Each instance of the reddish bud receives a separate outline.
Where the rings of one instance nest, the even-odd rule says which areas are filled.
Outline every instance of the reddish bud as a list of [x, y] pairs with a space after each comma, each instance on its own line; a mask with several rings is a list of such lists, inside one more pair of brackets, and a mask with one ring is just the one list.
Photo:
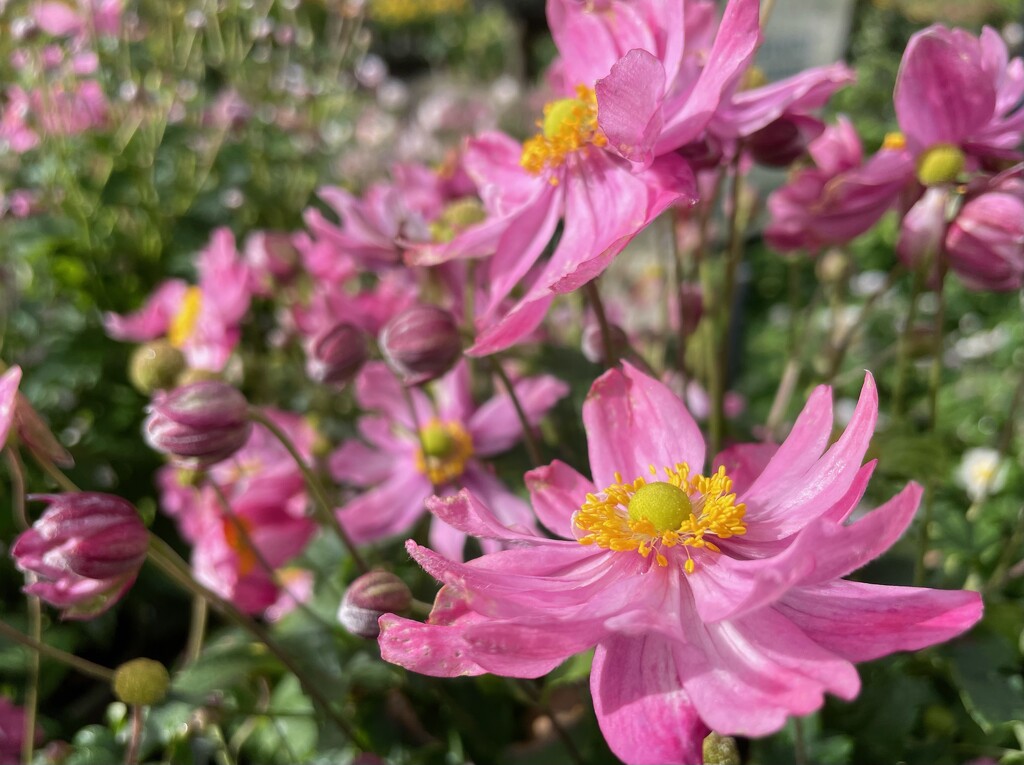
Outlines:
[[770, 167], [787, 167], [806, 153], [808, 145], [822, 134], [825, 126], [819, 119], [803, 115], [786, 115], [750, 135], [746, 140], [745, 146], [757, 163]]
[[158, 393], [153, 399], [145, 426], [145, 438], [153, 448], [170, 456], [175, 465], [188, 469], [202, 469], [228, 458], [247, 442], [252, 427], [248, 417], [248, 403], [242, 394], [230, 385], [215, 380], [195, 383], [166, 393]]
[[337, 385], [343, 385], [352, 379], [367, 360], [369, 353], [365, 334], [357, 327], [348, 323], [341, 323], [316, 337], [308, 346], [306, 368], [308, 376], [316, 382]]
[[19, 569], [36, 575], [39, 580], [25, 587], [25, 592], [39, 597], [54, 606], [64, 609], [65, 618], [88, 619], [102, 613], [118, 601], [134, 581], [145, 558], [148, 547], [148, 533], [135, 507], [120, 497], [102, 493], [79, 492], [54, 495], [32, 495], [29, 499], [50, 502], [48, 508], [29, 530], [20, 535], [10, 551]]
[[462, 353], [461, 341], [456, 323], [451, 313], [438, 307], [420, 305], [406, 310], [391, 319], [381, 332], [380, 345], [386, 361], [407, 385], [419, 385], [438, 378], [451, 369]]
[[380, 616], [389, 613], [400, 613], [409, 608], [412, 600], [411, 593], [403, 581], [393, 573], [378, 570], [366, 573], [353, 581], [343, 597], [338, 614], [339, 623], [351, 633], [367, 639], [376, 639], [379, 634], [378, 620]]

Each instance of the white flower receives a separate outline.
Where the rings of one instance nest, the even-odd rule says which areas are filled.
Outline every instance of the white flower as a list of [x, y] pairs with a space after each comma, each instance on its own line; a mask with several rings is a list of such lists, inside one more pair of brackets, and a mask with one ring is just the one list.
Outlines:
[[989, 448], [975, 448], [967, 450], [964, 454], [956, 475], [957, 483], [964, 487], [971, 501], [978, 501], [1003, 489], [1008, 478], [1008, 464], [1000, 456], [997, 450]]

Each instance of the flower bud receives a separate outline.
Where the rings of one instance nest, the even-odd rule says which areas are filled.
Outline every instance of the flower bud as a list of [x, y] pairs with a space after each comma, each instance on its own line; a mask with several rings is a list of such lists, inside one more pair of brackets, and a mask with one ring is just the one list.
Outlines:
[[160, 663], [152, 659], [140, 658], [123, 663], [116, 669], [112, 684], [115, 697], [124, 704], [136, 706], [150, 706], [158, 703], [164, 699], [170, 684], [170, 678], [167, 669]]
[[147, 531], [135, 507], [120, 497], [103, 493], [78, 492], [55, 495], [32, 495], [30, 499], [50, 502], [49, 507], [30, 529], [19, 536], [10, 550], [18, 569], [36, 574], [39, 579], [25, 588], [25, 592], [39, 597], [54, 606], [65, 609], [65, 618], [91, 618], [113, 606], [133, 583], [146, 556], [149, 540]]
[[970, 288], [981, 290], [1018, 290], [1024, 282], [1024, 196], [998, 191], [979, 195], [965, 204], [947, 233], [946, 246], [951, 266]]
[[170, 456], [175, 465], [188, 469], [202, 469], [228, 458], [247, 442], [252, 427], [248, 417], [248, 404], [243, 395], [233, 387], [221, 382], [208, 381], [196, 383], [167, 392], [158, 392], [154, 398], [144, 428], [147, 441], [153, 448]]
[[908, 268], [922, 268], [932, 273], [941, 254], [946, 224], [946, 210], [948, 202], [948, 195], [944, 189], [931, 188], [924, 194], [904, 216], [897, 245], [897, 255]]
[[[581, 349], [584, 356], [593, 364], [606, 364], [604, 340], [600, 325], [596, 322], [589, 322], [583, 329], [581, 341]], [[622, 358], [629, 349], [629, 341], [626, 333], [620, 326], [610, 323], [609, 328], [613, 350], [616, 358]]]
[[820, 120], [802, 115], [786, 115], [755, 132], [746, 139], [745, 146], [754, 160], [759, 164], [769, 167], [786, 167], [805, 154], [810, 143], [822, 134], [824, 127]]
[[386, 613], [400, 613], [408, 609], [412, 600], [411, 594], [405, 583], [393, 573], [376, 569], [355, 579], [344, 594], [338, 613], [338, 618], [341, 625], [352, 634], [368, 639], [376, 639], [379, 634], [378, 618]]
[[450, 369], [461, 355], [462, 346], [455, 320], [450, 312], [435, 306], [418, 305], [406, 310], [391, 319], [381, 332], [380, 343], [385, 359], [392, 370], [398, 374], [406, 385], [419, 385], [440, 377]]
[[128, 375], [131, 383], [139, 392], [148, 395], [158, 390], [174, 387], [177, 377], [185, 368], [186, 364], [183, 354], [166, 340], [155, 340], [139, 346], [133, 353], [129, 363]]
[[706, 765], [738, 765], [742, 762], [735, 739], [712, 732], [704, 739], [702, 747], [703, 761]]
[[357, 327], [348, 323], [340, 323], [312, 340], [307, 349], [306, 371], [310, 378], [317, 382], [335, 385], [342, 385], [350, 381], [358, 372], [368, 358], [368, 348], [364, 333]]
[[696, 331], [704, 312], [704, 300], [702, 288], [699, 283], [688, 282], [681, 285], [679, 295], [681, 306], [680, 314], [685, 334], [690, 337]]

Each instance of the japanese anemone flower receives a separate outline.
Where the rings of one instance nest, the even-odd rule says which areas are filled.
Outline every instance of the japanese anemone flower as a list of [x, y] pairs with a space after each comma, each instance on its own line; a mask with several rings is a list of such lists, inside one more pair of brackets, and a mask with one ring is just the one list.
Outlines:
[[663, 384], [626, 365], [597, 379], [582, 410], [594, 483], [559, 461], [526, 474], [535, 512], [558, 541], [506, 526], [466, 490], [454, 498], [432, 500], [432, 510], [448, 523], [473, 535], [503, 539], [514, 546], [461, 565], [409, 541], [409, 553], [444, 585], [426, 625], [387, 614], [380, 619], [383, 658], [419, 672], [439, 676], [494, 674], [522, 677], [540, 677], [574, 653], [596, 647], [590, 686], [598, 719], [611, 749], [627, 763], [699, 763], [702, 741], [710, 728], [722, 734], [760, 736], [779, 730], [789, 715], [805, 715], [821, 707], [825, 691], [850, 700], [860, 691], [855, 662], [931, 645], [962, 633], [980, 618], [982, 607], [978, 593], [875, 585], [841, 579], [890, 547], [909, 525], [922, 493], [913, 482], [891, 500], [854, 523], [845, 523], [863, 495], [875, 463], [861, 464], [877, 419], [877, 390], [868, 375], [856, 411], [842, 436], [827, 450], [832, 430], [831, 390], [817, 388], [782, 446], [733, 449], [704, 476], [705, 448], [700, 432], [681, 401]]

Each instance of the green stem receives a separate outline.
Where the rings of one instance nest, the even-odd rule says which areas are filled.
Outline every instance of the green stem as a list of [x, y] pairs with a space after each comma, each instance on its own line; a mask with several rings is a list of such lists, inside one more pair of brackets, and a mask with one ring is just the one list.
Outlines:
[[874, 305], [881, 297], [889, 292], [904, 272], [902, 266], [898, 265], [889, 272], [887, 280], [881, 289], [873, 293], [866, 299], [856, 320], [836, 340], [835, 344], [830, 348], [829, 365], [824, 382], [828, 384], [832, 384], [841, 367], [850, 346], [855, 338], [865, 327], [867, 318]]
[[[31, 652], [26, 669], [27, 683], [24, 701], [24, 724], [22, 746], [22, 760], [26, 763], [31, 763], [33, 758], [39, 697], [40, 657], [39, 649]], [[15, 450], [8, 448], [3, 451], [8, 463], [12, 486], [11, 490], [15, 522], [22, 532], [30, 527], [25, 504], [26, 486], [23, 466]], [[35, 643], [42, 643], [42, 612], [40, 600], [37, 596], [27, 595], [27, 601], [29, 636]], [[32, 585], [36, 580], [35, 574], [26, 574], [27, 582]]]
[[794, 717], [794, 757], [795, 765], [806, 765], [807, 761], [807, 751], [805, 730], [803, 724], [803, 720], [798, 717]]
[[265, 427], [287, 450], [300, 470], [308, 487], [321, 521], [331, 528], [341, 541], [361, 573], [366, 573], [371, 569], [337, 518], [326, 498], [326, 494], [319, 479], [306, 463], [301, 454], [284, 431], [255, 407], [250, 407], [249, 414], [251, 419]]
[[113, 683], [114, 671], [102, 666], [36, 640], [7, 625], [4, 621], [0, 620], [0, 636], [27, 647], [46, 657], [59, 662], [83, 674], [108, 684]]
[[43, 471], [59, 486], [62, 491], [69, 492], [79, 492], [82, 490], [64, 474], [48, 457], [29, 446], [28, 449], [34, 460]]
[[919, 297], [924, 287], [924, 274], [920, 268], [915, 271], [910, 298], [910, 303], [905, 324], [899, 338], [899, 353], [896, 383], [894, 393], [893, 413], [896, 418], [901, 420], [906, 410], [906, 390], [908, 384], [912, 338], [917, 317]]
[[[718, 336], [719, 311], [717, 307], [705, 316], [705, 335], [702, 339], [705, 355], [706, 387], [712, 404], [709, 408], [709, 455], [717, 455], [720, 451], [724, 436], [724, 408], [717, 405], [717, 401], [724, 401], [723, 383], [721, 377], [722, 368], [716, 354], [716, 340]], [[708, 259], [703, 259], [700, 266], [702, 287], [706, 302], [715, 292], [712, 265]], [[717, 301], [724, 298], [719, 295], [713, 299]]]
[[125, 765], [138, 765], [139, 759], [139, 753], [143, 730], [143, 708], [138, 705], [134, 704], [131, 707], [131, 712], [130, 733], [125, 755]]
[[371, 751], [363, 735], [352, 727], [335, 709], [327, 697], [289, 655], [264, 626], [241, 611], [229, 601], [221, 597], [194, 579], [188, 566], [166, 542], [151, 534], [148, 559], [170, 578], [191, 594], [204, 597], [214, 609], [262, 642], [284, 667], [294, 674], [306, 692], [344, 733], [359, 747]]
[[[943, 344], [946, 301], [945, 296], [945, 282], [946, 270], [944, 261], [940, 259], [939, 284], [937, 290], [938, 303], [933, 325], [932, 350], [933, 355], [929, 378], [928, 402], [929, 420], [928, 432], [934, 437], [938, 431], [938, 396], [943, 370]], [[925, 563], [930, 544], [930, 528], [934, 514], [934, 478], [930, 473], [925, 486], [924, 512], [919, 530], [917, 556], [915, 564], [914, 584], [918, 586], [923, 585], [926, 577]]]
[[500, 380], [512, 402], [523, 431], [524, 441], [531, 461], [534, 467], [542, 466], [541, 454], [525, 411], [517, 394], [514, 386], [508, 375], [498, 360], [493, 355], [488, 357], [495, 374]]
[[208, 612], [208, 604], [205, 598], [195, 594], [193, 598], [190, 625], [183, 662], [183, 666], [187, 667], [195, 662], [200, 656], [205, 637]]
[[614, 336], [599, 293], [595, 279], [585, 284], [583, 290], [598, 322], [601, 334], [605, 365], [609, 369], [615, 366], [618, 361], [618, 355], [614, 345]]

